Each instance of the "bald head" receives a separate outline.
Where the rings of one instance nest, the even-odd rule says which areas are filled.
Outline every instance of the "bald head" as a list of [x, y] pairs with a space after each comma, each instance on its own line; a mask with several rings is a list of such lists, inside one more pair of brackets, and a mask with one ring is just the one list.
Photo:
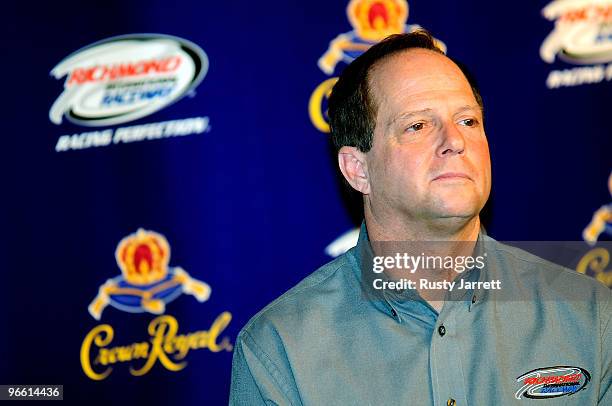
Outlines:
[[464, 96], [466, 104], [465, 109], [481, 109], [481, 102], [474, 93], [471, 85], [461, 69], [451, 59], [440, 53], [425, 49], [416, 48], [406, 50], [389, 55], [372, 66], [367, 76], [370, 101], [374, 122], [374, 129], [383, 126], [382, 131], [402, 120], [409, 119], [411, 113], [429, 109], [432, 100], [447, 100], [459, 95]]
[[[370, 74], [374, 67], [382, 66], [392, 57], [407, 51], [429, 51], [443, 56], [444, 54], [438, 46], [438, 42], [426, 31], [421, 30], [409, 33], [392, 35], [370, 48], [345, 68], [333, 89], [329, 100], [328, 109], [331, 131], [331, 140], [338, 151], [343, 146], [353, 146], [364, 152], [368, 152], [372, 145], [372, 139], [377, 111], [377, 104], [370, 93]], [[481, 99], [475, 81], [460, 63], [457, 68], [461, 70], [469, 83], [477, 103], [482, 107]]]

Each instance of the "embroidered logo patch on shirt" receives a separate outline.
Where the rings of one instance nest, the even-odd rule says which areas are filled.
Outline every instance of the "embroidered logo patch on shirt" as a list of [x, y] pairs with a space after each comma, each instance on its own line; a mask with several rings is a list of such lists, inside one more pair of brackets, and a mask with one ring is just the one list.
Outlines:
[[570, 366], [553, 366], [551, 367], [539, 368], [525, 373], [517, 378], [516, 382], [522, 385], [515, 395], [516, 399], [520, 399], [523, 397], [533, 399], [546, 399], [572, 395], [586, 388], [587, 385], [591, 378], [590, 373], [583, 368]]

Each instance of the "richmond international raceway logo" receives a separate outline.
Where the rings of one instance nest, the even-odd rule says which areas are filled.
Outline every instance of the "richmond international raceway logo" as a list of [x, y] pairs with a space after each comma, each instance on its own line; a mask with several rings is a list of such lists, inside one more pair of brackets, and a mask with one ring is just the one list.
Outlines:
[[530, 399], [547, 399], [573, 395], [586, 388], [591, 378], [590, 373], [583, 368], [570, 366], [554, 366], [552, 367], [540, 368], [528, 372], [518, 377], [515, 381], [522, 386], [515, 394], [515, 398], [520, 400], [524, 397]]
[[543, 61], [552, 64], [557, 58], [567, 63], [578, 65], [593, 65], [570, 69], [550, 71], [547, 81], [547, 88], [567, 87], [612, 80], [612, 61], [612, 0], [556, 0], [548, 4], [542, 11], [542, 15], [548, 20], [556, 22], [554, 28], [541, 45], [540, 54]]
[[[92, 328], [82, 341], [80, 353], [81, 366], [86, 376], [93, 380], [104, 380], [110, 375], [115, 364], [130, 363], [129, 373], [134, 376], [141, 376], [146, 374], [158, 363], [168, 370], [176, 373], [187, 366], [186, 357], [190, 351], [206, 349], [213, 353], [224, 351], [231, 352], [233, 348], [229, 338], [220, 336], [232, 319], [232, 314], [227, 311], [220, 312], [208, 329], [179, 334], [179, 323], [176, 317], [165, 313], [167, 304], [183, 294], [193, 295], [199, 303], [207, 301], [211, 293], [211, 289], [209, 285], [192, 277], [180, 267], [169, 267], [170, 247], [165, 237], [155, 232], [139, 229], [138, 231], [122, 239], [118, 245], [115, 254], [116, 260], [122, 274], [105, 282], [99, 289], [98, 294], [88, 308], [90, 314], [95, 320], [100, 320], [104, 309], [109, 304], [119, 310], [130, 313], [150, 313], [156, 316], [148, 324], [147, 329], [148, 337], [132, 343], [115, 344], [117, 334], [115, 328], [109, 324], [100, 324]], [[124, 323], [122, 329], [129, 330], [130, 323]]]
[[73, 123], [85, 126], [108, 126], [135, 120], [149, 115], [177, 101], [198, 86], [208, 71], [208, 59], [203, 50], [192, 42], [176, 37], [158, 34], [132, 34], [106, 39], [83, 48], [70, 55], [53, 68], [50, 74], [58, 80], [65, 77], [64, 90], [51, 107], [48, 118], [55, 124], [61, 124], [64, 116]]
[[[339, 35], [330, 42], [328, 49], [319, 59], [317, 63], [322, 72], [329, 76], [333, 75], [340, 61], [348, 64], [373, 45], [392, 34], [412, 32], [421, 28], [418, 24], [407, 25], [409, 6], [405, 0], [351, 0], [347, 6], [346, 11], [348, 19], [353, 29]], [[338, 79], [337, 77], [331, 77], [319, 84], [312, 94], [309, 101], [309, 115], [312, 123], [320, 132], [329, 133], [329, 126], [326, 111], [326, 105], [332, 88]], [[436, 40], [437, 46], [446, 53], [446, 45], [440, 41]]]

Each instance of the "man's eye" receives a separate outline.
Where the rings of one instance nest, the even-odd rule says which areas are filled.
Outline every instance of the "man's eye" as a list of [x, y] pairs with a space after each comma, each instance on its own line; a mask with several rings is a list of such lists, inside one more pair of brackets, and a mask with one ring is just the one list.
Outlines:
[[477, 119], [469, 118], [468, 119], [464, 119], [460, 121], [461, 124], [466, 126], [469, 127], [473, 127], [477, 125], [478, 123]]
[[421, 130], [425, 128], [425, 123], [421, 122], [419, 122], [414, 124], [413, 124], [406, 129], [407, 132], [416, 132]]

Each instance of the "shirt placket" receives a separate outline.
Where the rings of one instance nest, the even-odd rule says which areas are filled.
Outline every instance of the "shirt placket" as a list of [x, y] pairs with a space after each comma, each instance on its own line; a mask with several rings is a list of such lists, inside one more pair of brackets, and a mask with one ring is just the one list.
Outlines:
[[438, 406], [446, 406], [467, 405], [465, 382], [457, 326], [457, 313], [460, 309], [462, 302], [447, 302], [447, 305], [438, 318], [432, 336], [430, 347], [430, 367], [434, 404]]

